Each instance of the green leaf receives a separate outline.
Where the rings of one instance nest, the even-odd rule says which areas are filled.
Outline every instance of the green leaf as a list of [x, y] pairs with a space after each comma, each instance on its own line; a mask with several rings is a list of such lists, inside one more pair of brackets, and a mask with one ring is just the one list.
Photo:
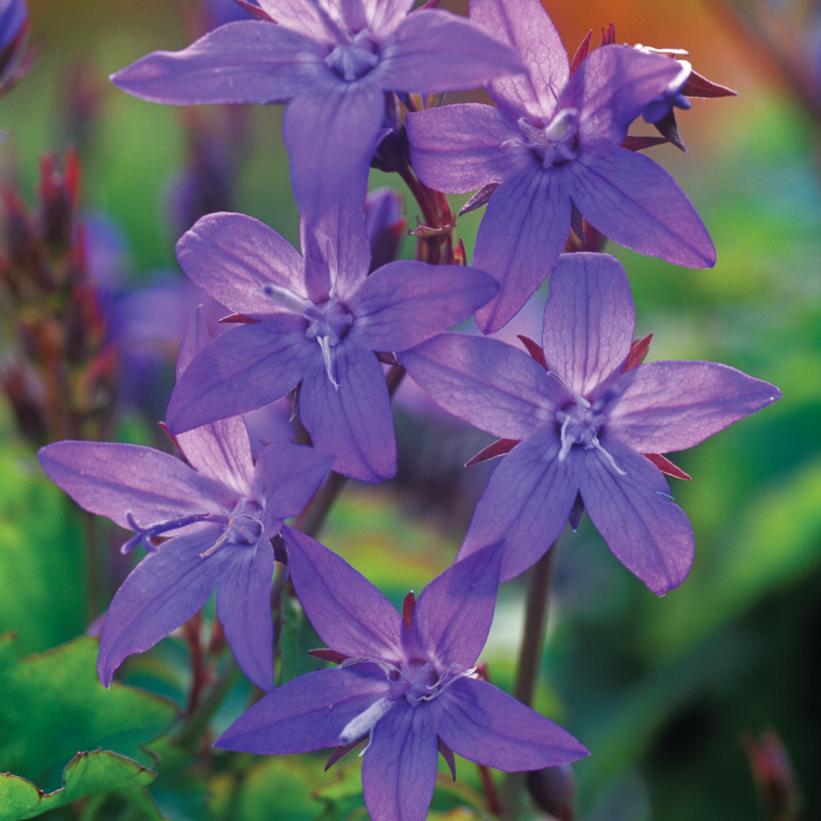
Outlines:
[[7, 773], [0, 775], [0, 821], [20, 821], [70, 804], [82, 798], [117, 791], [143, 787], [154, 779], [156, 773], [129, 758], [109, 751], [96, 750], [76, 754], [64, 769], [60, 788], [50, 793], [43, 792], [27, 779]]
[[20, 653], [43, 650], [81, 633], [85, 627], [85, 560], [80, 515], [69, 505], [63, 493], [48, 481], [34, 458], [26, 451], [7, 441], [0, 441], [0, 485], [3, 489], [0, 499], [0, 624], [4, 631], [13, 630], [19, 638]]
[[[95, 672], [97, 641], [89, 637], [82, 637], [44, 653], [19, 660], [13, 638], [7, 635], [0, 638], [0, 758], [0, 771], [9, 771], [35, 782], [45, 789], [54, 789], [59, 786], [62, 767], [79, 751], [109, 749], [149, 765], [153, 763], [141, 746], [158, 735], [170, 725], [176, 713], [175, 705], [157, 696], [115, 683], [108, 691], [98, 682]], [[98, 769], [85, 771], [86, 765], [80, 764], [85, 777], [98, 777]], [[103, 779], [107, 781], [112, 771], [107, 770]]]

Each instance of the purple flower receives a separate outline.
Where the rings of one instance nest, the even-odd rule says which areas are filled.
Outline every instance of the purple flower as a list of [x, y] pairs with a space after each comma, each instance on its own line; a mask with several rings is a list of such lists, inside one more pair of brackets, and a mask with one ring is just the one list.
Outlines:
[[[270, 603], [274, 558], [271, 537], [278, 533], [285, 518], [297, 514], [319, 486], [330, 466], [328, 459], [312, 449], [281, 442], [264, 450], [254, 464], [244, 423], [235, 417], [179, 435], [177, 442], [189, 464], [155, 449], [125, 444], [69, 441], [54, 443], [40, 450], [40, 460], [47, 474], [85, 510], [106, 517], [135, 534], [122, 546], [125, 553], [142, 543], [150, 552], [127, 578], [112, 600], [102, 631], [97, 674], [107, 687], [123, 659], [134, 653], [147, 650], [194, 614], [218, 588], [217, 612], [237, 661], [252, 681], [266, 691], [273, 687], [272, 625]], [[198, 314], [181, 353], [181, 368], [201, 346], [207, 334]], [[156, 537], [170, 539], [158, 546]]]
[[303, 231], [304, 259], [275, 232], [253, 218], [238, 214], [220, 214], [204, 217], [178, 243], [178, 259], [191, 280], [219, 303], [251, 320], [220, 335], [196, 357], [178, 383], [169, 405], [169, 423], [175, 434], [223, 417], [241, 414], [277, 400], [300, 383], [298, 411], [317, 448], [335, 456], [334, 469], [358, 479], [374, 481], [393, 476], [396, 470], [396, 450], [389, 396], [381, 364], [373, 352], [405, 351], [465, 319], [496, 293], [497, 285], [488, 275], [468, 268], [403, 261], [389, 263], [367, 277], [370, 255], [364, 225], [337, 224], [338, 234]]
[[494, 80], [488, 88], [499, 109], [478, 103], [449, 106], [408, 115], [408, 132], [414, 169], [428, 186], [450, 192], [467, 192], [496, 183], [475, 243], [474, 265], [494, 275], [502, 284], [499, 295], [477, 314], [481, 329], [489, 334], [509, 321], [546, 278], [564, 247], [575, 208], [602, 234], [634, 250], [689, 267], [711, 267], [715, 261], [714, 248], [704, 225], [673, 179], [650, 159], [621, 147], [630, 123], [667, 90], [680, 71], [679, 63], [666, 57], [644, 54], [624, 45], [597, 48], [571, 76], [566, 54], [552, 24], [537, 0], [471, 0], [471, 19], [488, 31], [505, 32], [508, 42], [519, 50], [530, 73]]
[[375, 821], [423, 821], [433, 793], [439, 750], [453, 768], [453, 753], [503, 771], [533, 770], [579, 759], [588, 753], [570, 734], [477, 676], [475, 666], [492, 622], [498, 584], [499, 562], [498, 550], [483, 551], [451, 566], [425, 588], [417, 602], [409, 594], [401, 615], [365, 578], [332, 552], [309, 537], [284, 529], [290, 572], [300, 600], [318, 634], [330, 649], [322, 655], [342, 662], [338, 668], [322, 670], [294, 679], [260, 701], [236, 721], [216, 743], [219, 748], [263, 754], [291, 754], [336, 747], [331, 762], [367, 738], [362, 774], [366, 806]]
[[24, 0], [0, 0], [0, 95], [5, 94], [29, 69], [35, 54], [29, 44], [30, 22], [28, 8]]
[[662, 473], [645, 455], [685, 450], [781, 397], [777, 388], [724, 365], [698, 361], [659, 361], [624, 371], [634, 327], [634, 307], [626, 276], [619, 262], [607, 255], [581, 254], [563, 255], [555, 269], [544, 317], [543, 344], [548, 370], [526, 354], [496, 339], [443, 334], [401, 357], [412, 378], [449, 412], [499, 437], [519, 441], [493, 475], [477, 507], [461, 555], [469, 555], [488, 544], [504, 543], [503, 579], [511, 578], [532, 565], [561, 533], [579, 494], [592, 520], [617, 558], [659, 596], [682, 582], [690, 570], [694, 549], [692, 529], [685, 514], [674, 502]]
[[261, 8], [277, 21], [239, 21], [222, 26], [180, 52], [155, 52], [114, 75], [112, 81], [130, 94], [156, 102], [175, 104], [288, 102], [283, 125], [285, 142], [290, 155], [295, 192], [301, 211], [313, 220], [353, 189], [364, 197], [370, 159], [384, 131], [386, 91], [442, 92], [473, 87], [502, 74], [522, 68], [515, 54], [466, 20], [439, 10], [423, 10], [408, 14], [413, 0], [261, 0]]

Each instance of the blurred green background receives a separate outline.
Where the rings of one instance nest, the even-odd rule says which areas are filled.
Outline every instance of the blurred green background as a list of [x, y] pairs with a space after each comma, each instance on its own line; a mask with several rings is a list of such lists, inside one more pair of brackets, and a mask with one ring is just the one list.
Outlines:
[[[545, 2], [571, 51], [586, 31], [616, 22], [619, 41], [687, 48], [698, 71], [741, 92], [735, 100], [701, 101], [679, 119], [688, 154], [666, 145], [653, 153], [690, 195], [713, 234], [720, 258], [714, 271], [690, 271], [611, 248], [625, 263], [634, 288], [640, 334], [655, 333], [651, 358], [701, 358], [725, 362], [779, 385], [784, 400], [677, 459], [694, 481], [675, 482], [674, 493], [693, 521], [698, 547], [694, 571], [683, 587], [658, 600], [619, 566], [588, 522], [562, 540], [537, 706], [572, 731], [593, 753], [576, 767], [579, 817], [585, 821], [718, 821], [763, 818], [744, 742], [772, 728], [792, 759], [807, 819], [821, 817], [821, 274], [821, 192], [819, 188], [819, 113], [796, 93], [777, 62], [733, 15], [734, 3], [631, 0], [590, 0], [571, 4]], [[0, 770], [11, 769], [51, 791], [59, 786], [61, 770], [75, 752], [103, 746], [160, 772], [146, 794], [138, 772], [123, 773], [113, 797], [86, 798], [52, 817], [284, 819], [361, 817], [357, 762], [323, 776], [319, 758], [264, 760], [241, 756], [198, 757], [155, 741], [159, 762], [140, 749], [172, 719], [171, 706], [138, 692], [118, 692], [119, 707], [93, 681], [91, 639], [72, 643], [50, 672], [48, 656], [18, 660], [78, 637], [86, 629], [83, 523], [41, 475], [31, 449], [17, 436], [8, 409], [0, 407], [0, 631], [13, 631], [17, 640], [0, 646], [0, 702], [24, 697], [33, 720], [13, 749], [0, 737]], [[174, 232], [166, 208], [170, 181], [187, 154], [181, 111], [134, 100], [106, 85], [106, 75], [152, 49], [181, 47], [190, 40], [186, 20], [195, 3], [171, 0], [31, 0], [38, 59], [32, 72], [0, 105], [0, 123], [11, 135], [0, 148], [3, 176], [33, 191], [39, 155], [64, 148], [79, 135], [70, 105], [80, 75], [94, 97], [83, 122], [84, 204], [114, 221], [126, 239], [129, 288], [138, 288], [160, 270], [174, 271]], [[396, 480], [374, 487], [348, 486], [321, 538], [338, 551], [398, 602], [411, 587], [417, 590], [451, 561], [492, 466], [460, 468], [488, 439], [435, 412], [405, 383], [396, 404], [402, 470]], [[297, 222], [280, 135], [280, 109], [249, 109], [251, 137], [243, 146], [236, 205], [296, 241]], [[124, 666], [125, 682], [184, 704], [186, 644], [173, 638]], [[504, 586], [486, 656], [493, 682], [510, 688], [521, 625], [524, 585], [521, 579]], [[757, 3], [775, 23], [765, 30], [791, 44], [794, 58], [811, 73], [821, 62], [800, 3]], [[460, 785], [438, 791], [431, 814], [455, 819], [482, 817], [475, 769], [460, 761]], [[118, 420], [117, 437], [157, 444], [151, 419], [129, 410]], [[215, 721], [222, 727], [240, 712], [250, 693], [241, 684], [234, 687]], [[515, 330], [538, 337], [538, 310], [524, 313]], [[459, 232], [470, 249], [480, 213], [462, 219]], [[287, 641], [311, 644], [296, 612]], [[372, 181], [405, 192], [399, 180], [375, 173]], [[0, 806], [0, 819], [18, 817]], [[406, 195], [412, 225], [417, 214]]]

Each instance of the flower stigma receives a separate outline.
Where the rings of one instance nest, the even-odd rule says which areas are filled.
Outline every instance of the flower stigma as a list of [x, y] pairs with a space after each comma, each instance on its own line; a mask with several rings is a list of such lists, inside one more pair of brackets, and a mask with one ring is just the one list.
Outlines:
[[619, 475], [627, 474], [619, 467], [611, 453], [604, 448], [599, 440], [599, 436], [605, 420], [600, 403], [593, 404], [580, 397], [576, 402], [559, 411], [556, 415], [556, 419], [560, 426], [559, 430], [561, 446], [558, 456], [559, 462], [564, 462], [573, 447], [581, 447], [587, 450], [594, 450], [598, 451], [612, 470]]

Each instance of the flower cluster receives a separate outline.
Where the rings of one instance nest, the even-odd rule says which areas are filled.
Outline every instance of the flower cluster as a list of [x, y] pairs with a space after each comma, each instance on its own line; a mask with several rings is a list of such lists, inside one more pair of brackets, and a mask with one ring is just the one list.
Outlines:
[[[364, 800], [375, 819], [423, 819], [432, 796], [439, 752], [453, 767], [453, 753], [504, 771], [537, 770], [574, 761], [587, 751], [568, 733], [492, 686], [476, 666], [492, 621], [498, 585], [530, 568], [585, 511], [620, 561], [659, 596], [684, 581], [694, 559], [694, 535], [663, 474], [687, 478], [664, 454], [691, 447], [780, 397], [775, 386], [711, 362], [643, 362], [650, 340], [633, 341], [635, 310], [626, 274], [615, 258], [599, 252], [606, 239], [682, 266], [708, 267], [716, 263], [713, 242], [695, 210], [669, 174], [639, 151], [663, 140], [680, 143], [673, 113], [708, 85], [678, 53], [587, 40], [571, 62], [539, 0], [471, 0], [469, 20], [406, 0], [259, 0], [246, 17], [220, 26], [180, 52], [155, 52], [113, 76], [114, 83], [134, 96], [168, 104], [285, 103], [284, 136], [302, 220], [301, 253], [263, 223], [238, 213], [207, 214], [182, 237], [176, 249], [183, 270], [226, 314], [213, 339], [197, 313], [182, 346], [166, 424], [182, 458], [131, 445], [63, 440], [41, 450], [44, 469], [80, 506], [133, 532], [122, 551], [144, 547], [147, 552], [112, 600], [100, 635], [99, 676], [107, 686], [125, 657], [146, 650], [193, 615], [217, 590], [217, 613], [239, 666], [266, 694], [216, 742], [220, 748], [273, 755], [333, 748], [332, 761], [364, 741]], [[500, 438], [479, 458], [504, 457], [481, 499], [457, 560], [398, 612], [362, 575], [287, 519], [305, 510], [319, 487], [345, 477], [376, 483], [397, 473], [390, 393], [404, 372], [451, 414]], [[381, 245], [368, 236], [364, 202], [370, 164], [385, 139], [426, 217], [451, 216], [442, 192], [476, 192], [467, 208], [486, 206], [470, 267], [447, 222], [418, 229], [420, 261], [392, 261], [400, 217], [390, 194], [371, 201]], [[274, 687], [271, 589], [275, 558], [284, 561], [302, 607], [327, 647], [317, 654], [336, 665]], [[271, 444], [253, 458], [242, 414], [290, 395], [306, 444]], [[541, 344], [525, 339], [526, 353], [494, 338], [447, 332], [474, 315], [485, 334], [506, 325], [550, 278]], [[426, 106], [432, 93], [484, 86], [494, 103]], [[660, 138], [632, 138], [627, 129], [640, 117], [659, 126]], [[445, 264], [429, 265], [426, 242], [446, 237]]]

